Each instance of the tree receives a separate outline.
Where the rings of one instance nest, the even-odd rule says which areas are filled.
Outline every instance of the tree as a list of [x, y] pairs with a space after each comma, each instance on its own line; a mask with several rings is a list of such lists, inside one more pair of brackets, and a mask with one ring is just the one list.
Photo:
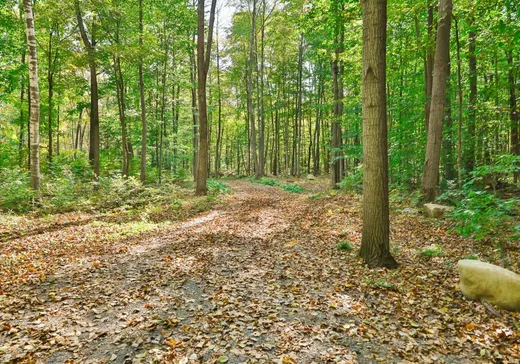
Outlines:
[[256, 131], [255, 114], [253, 106], [253, 73], [255, 61], [254, 53], [256, 30], [256, 8], [257, 0], [253, 0], [253, 6], [251, 16], [251, 32], [249, 46], [249, 59], [247, 77], [247, 105], [250, 128], [250, 135], [255, 177], [260, 179], [261, 173], [257, 152], [257, 140]]
[[432, 94], [426, 151], [426, 158], [422, 181], [422, 187], [421, 191], [424, 195], [425, 201], [430, 202], [434, 200], [436, 196], [439, 177], [440, 153], [441, 153], [443, 121], [445, 114], [446, 91], [449, 62], [449, 55], [450, 33], [452, 10], [452, 0], [440, 0], [439, 9], [439, 17], [433, 75]]
[[75, 10], [81, 37], [88, 54], [88, 59], [90, 74], [90, 135], [89, 156], [89, 160], [94, 170], [94, 181], [97, 182], [99, 178], [100, 168], [99, 123], [99, 107], [98, 103], [99, 99], [98, 93], [97, 70], [95, 49], [96, 45], [96, 24], [95, 19], [92, 24], [91, 35], [91, 39], [89, 39], [86, 28], [84, 24], [79, 0], [75, 0]]
[[397, 263], [390, 253], [389, 246], [389, 206], [388, 183], [388, 158], [386, 104], [386, 46], [387, 0], [362, 0], [363, 22], [362, 95], [363, 141], [363, 219], [362, 242], [360, 255], [369, 267], [378, 267], [397, 268]]
[[139, 45], [140, 49], [139, 62], [139, 84], [140, 96], [141, 118], [142, 127], [141, 128], [141, 150], [140, 173], [140, 179], [143, 184], [146, 180], [146, 170], [147, 148], [147, 128], [146, 111], [145, 92], [144, 87], [143, 64], [143, 52], [142, 48], [143, 44], [143, 0], [139, 0]]
[[334, 119], [332, 123], [331, 160], [331, 186], [335, 189], [342, 178], [343, 171], [341, 158], [342, 156], [341, 150], [342, 144], [342, 131], [341, 124], [343, 112], [343, 99], [344, 95], [343, 84], [343, 79], [344, 67], [340, 57], [344, 50], [344, 23], [343, 16], [344, 4], [334, 3], [335, 9], [337, 13], [335, 21], [334, 36], [336, 49], [334, 59], [332, 62], [332, 69], [334, 89]]
[[206, 92], [207, 78], [210, 62], [211, 49], [216, 5], [216, 0], [212, 0], [210, 12], [210, 19], [209, 23], [207, 44], [205, 44], [205, 0], [199, 0], [198, 9], [197, 36], [197, 51], [198, 89], [199, 115], [199, 145], [197, 169], [196, 184], [196, 195], [205, 195], [207, 191], [206, 183], [208, 176], [209, 150], [208, 127], [207, 101]]
[[30, 132], [31, 137], [30, 148], [30, 159], [31, 187], [39, 192], [40, 186], [40, 161], [39, 150], [40, 146], [39, 129], [40, 105], [39, 97], [38, 74], [37, 47], [35, 32], [34, 18], [32, 4], [32, 0], [23, 0], [24, 7], [26, 32], [28, 49], [29, 81], [30, 92], [29, 96], [30, 100]]

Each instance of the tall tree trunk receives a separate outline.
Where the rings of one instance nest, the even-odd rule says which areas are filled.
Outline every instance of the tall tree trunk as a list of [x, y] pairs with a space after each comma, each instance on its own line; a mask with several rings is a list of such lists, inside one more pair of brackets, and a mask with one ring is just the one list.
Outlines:
[[215, 159], [215, 175], [218, 177], [220, 173], [221, 158], [222, 136], [223, 131], [222, 118], [222, 98], [221, 94], [220, 71], [220, 54], [218, 34], [218, 28], [219, 30], [218, 21], [217, 17], [217, 31], [216, 46], [217, 78], [218, 100], [218, 118], [217, 133]]
[[[21, 168], [24, 163], [23, 159], [24, 151], [24, 127], [25, 121], [24, 110], [25, 88], [25, 79], [24, 75], [21, 75], [20, 86], [21, 86], [20, 93], [20, 119], [19, 142], [19, 164]], [[21, 64], [24, 65], [26, 57], [26, 47], [24, 47], [22, 51]], [[22, 9], [19, 10], [22, 11]]]
[[448, 73], [447, 77], [448, 81], [446, 97], [446, 115], [445, 119], [446, 121], [445, 130], [444, 134], [445, 134], [443, 145], [444, 145], [443, 159], [445, 180], [455, 180], [455, 172], [453, 156], [453, 123], [451, 101], [452, 85], [450, 80], [451, 76], [451, 57], [449, 62], [448, 60]]
[[130, 155], [128, 146], [127, 133], [126, 118], [125, 111], [126, 107], [125, 102], [125, 95], [124, 80], [121, 67], [121, 63], [120, 59], [117, 54], [114, 58], [114, 63], [116, 83], [116, 91], [118, 102], [119, 115], [121, 128], [122, 156], [123, 161], [122, 166], [122, 177], [129, 177], [130, 161]]
[[426, 158], [422, 181], [422, 187], [421, 191], [424, 195], [425, 201], [431, 202], [435, 199], [437, 192], [437, 186], [439, 179], [439, 174], [440, 154], [442, 142], [442, 130], [445, 113], [446, 91], [449, 62], [449, 46], [452, 8], [452, 0], [440, 0], [439, 13], [439, 19], [436, 45], [434, 71], [432, 91], [432, 103], [430, 113], [429, 125], [426, 152]]
[[254, 167], [255, 177], [259, 178], [261, 177], [257, 152], [255, 116], [253, 105], [253, 74], [255, 58], [254, 55], [254, 50], [256, 30], [256, 8], [257, 0], [253, 0], [252, 19], [252, 24], [249, 48], [249, 58], [247, 82], [247, 100], [248, 114], [250, 125], [252, 156]]
[[434, 47], [431, 45], [435, 43], [434, 24], [434, 9], [433, 5], [428, 5], [428, 42], [426, 46], [425, 69], [425, 123], [426, 131], [428, 131], [429, 125], [430, 112], [431, 104], [432, 92], [433, 78], [434, 56]]
[[32, 0], [23, 0], [24, 9], [26, 24], [26, 33], [28, 48], [28, 54], [30, 97], [31, 102], [30, 115], [30, 132], [31, 136], [30, 153], [30, 161], [31, 187], [39, 192], [40, 186], [40, 160], [39, 149], [40, 145], [39, 132], [39, 122], [40, 112], [39, 95], [38, 76], [37, 47], [35, 33], [34, 18], [32, 4]]
[[369, 267], [378, 267], [397, 268], [397, 263], [392, 256], [389, 249], [389, 204], [388, 181], [388, 157], [386, 95], [386, 46], [387, 0], [362, 0], [363, 18], [362, 100], [363, 138], [363, 218], [362, 241], [360, 255]]
[[199, 117], [199, 131], [200, 135], [197, 171], [196, 188], [196, 195], [205, 195], [207, 191], [207, 184], [209, 157], [208, 120], [206, 96], [206, 90], [207, 78], [210, 62], [211, 49], [215, 16], [216, 0], [212, 0], [210, 12], [210, 18], [208, 32], [208, 38], [205, 51], [204, 13], [205, 15], [205, 0], [199, 0], [198, 8], [197, 49], [198, 85]]
[[260, 89], [258, 93], [259, 97], [259, 165], [259, 175], [261, 176], [265, 175], [265, 157], [264, 153], [265, 149], [265, 126], [264, 103], [264, 79], [265, 57], [265, 33], [266, 11], [266, 1], [262, 0], [262, 7], [263, 9], [262, 14], [261, 37], [261, 45], [260, 70], [259, 74], [260, 82]]
[[[516, 96], [514, 70], [513, 53], [510, 49], [507, 54], [508, 70], [509, 96], [510, 119], [511, 123], [510, 129], [511, 131], [511, 153], [515, 155], [520, 155], [519, 130], [519, 120], [516, 100]], [[517, 182], [520, 174], [517, 171], [514, 175], [514, 182]]]
[[[197, 97], [197, 88], [196, 83], [197, 67], [195, 55], [194, 51], [190, 47], [190, 79], [192, 87], [191, 88], [191, 97], [192, 115], [193, 133], [193, 137], [192, 141], [193, 151], [192, 172], [195, 182], [197, 178], [198, 148], [198, 120]], [[193, 34], [192, 43], [195, 43], [194, 36]]]
[[60, 105], [58, 102], [57, 108], [57, 112], [56, 131], [56, 153], [59, 157], [60, 155]]
[[143, 0], [139, 0], [139, 45], [140, 49], [139, 66], [139, 83], [140, 95], [141, 117], [141, 148], [140, 179], [143, 184], [146, 180], [146, 170], [147, 148], [147, 131], [146, 108], [144, 86], [143, 63], [143, 48], [142, 50], [143, 42], [143, 6], [142, 4]]
[[53, 81], [54, 75], [52, 55], [52, 48], [53, 30], [51, 29], [49, 33], [48, 52], [47, 56], [48, 66], [47, 74], [48, 86], [48, 162], [52, 164], [52, 157], [53, 149], [52, 144], [53, 140], [52, 119], [53, 103], [52, 105], [53, 97]]
[[477, 69], [476, 46], [476, 34], [474, 29], [475, 23], [474, 17], [472, 14], [470, 22], [470, 29], [468, 37], [469, 57], [469, 81], [470, 85], [469, 100], [468, 127], [468, 131], [469, 139], [467, 145], [465, 146], [467, 151], [466, 161], [465, 165], [466, 173], [470, 173], [473, 171], [475, 164], [476, 122], [477, 110]]
[[458, 115], [457, 138], [457, 160], [458, 180], [458, 184], [459, 188], [462, 188], [462, 183], [463, 179], [462, 172], [463, 167], [462, 164], [462, 128], [463, 120], [462, 116], [463, 108], [463, 95], [462, 84], [461, 61], [460, 51], [461, 49], [459, 35], [458, 24], [458, 20], [459, 19], [455, 18], [456, 46], [457, 44], [457, 78], [458, 100]]
[[90, 133], [89, 156], [89, 160], [94, 170], [94, 179], [96, 186], [99, 179], [100, 167], [100, 150], [99, 127], [99, 116], [97, 71], [95, 49], [96, 44], [95, 33], [95, 21], [93, 21], [91, 32], [91, 40], [89, 40], [83, 21], [79, 0], [75, 0], [75, 10], [81, 37], [88, 54], [89, 67], [90, 71], [90, 81], [91, 95], [90, 99], [91, 103], [90, 108]]
[[[334, 90], [334, 114], [332, 122], [331, 141], [331, 158], [330, 162], [331, 170], [331, 187], [336, 188], [342, 177], [342, 160], [341, 162], [342, 133], [341, 126], [343, 110], [343, 65], [340, 56], [343, 51], [344, 36], [343, 4], [338, 4], [340, 13], [337, 18], [335, 28], [335, 36], [336, 48], [335, 57], [332, 63], [332, 67]], [[375, 6], [381, 6], [381, 4], [369, 4], [364, 1], [362, 5], [371, 8]], [[386, 10], [386, 1], [385, 8]]]
[[303, 109], [302, 105], [303, 101], [303, 66], [304, 44], [304, 39], [303, 34], [300, 34], [300, 41], [298, 59], [298, 66], [297, 89], [297, 96], [296, 117], [295, 115], [296, 124], [296, 143], [295, 168], [294, 174], [299, 178], [301, 174], [301, 161], [300, 163], [301, 155], [302, 133], [303, 113]]

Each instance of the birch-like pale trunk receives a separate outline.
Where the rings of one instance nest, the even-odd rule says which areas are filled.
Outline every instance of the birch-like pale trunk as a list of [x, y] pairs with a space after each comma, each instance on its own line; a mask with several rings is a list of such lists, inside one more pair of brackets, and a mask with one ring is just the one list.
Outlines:
[[32, 188], [39, 191], [40, 187], [40, 163], [39, 146], [40, 148], [39, 127], [40, 108], [39, 99], [38, 74], [37, 53], [37, 46], [36, 42], [32, 4], [32, 0], [23, 0], [26, 24], [26, 32], [28, 48], [28, 54], [30, 97], [30, 140], [30, 163], [31, 185]]

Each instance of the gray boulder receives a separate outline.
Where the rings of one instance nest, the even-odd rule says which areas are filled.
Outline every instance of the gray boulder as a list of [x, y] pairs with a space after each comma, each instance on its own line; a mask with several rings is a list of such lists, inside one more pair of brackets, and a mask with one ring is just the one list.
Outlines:
[[452, 207], [440, 205], [438, 204], [424, 204], [424, 215], [430, 218], [439, 218], [443, 217], [445, 213], [451, 211]]
[[498, 266], [483, 262], [474, 260], [461, 260], [457, 263], [460, 276], [460, 288], [465, 297], [469, 299], [478, 299], [485, 300], [502, 308], [511, 311], [520, 311], [520, 275]]

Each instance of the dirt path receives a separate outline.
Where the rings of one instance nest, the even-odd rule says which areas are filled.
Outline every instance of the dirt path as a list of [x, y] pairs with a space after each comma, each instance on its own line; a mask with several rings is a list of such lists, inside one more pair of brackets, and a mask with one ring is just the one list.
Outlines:
[[412, 241], [409, 233], [393, 230], [402, 243], [398, 259], [405, 265], [396, 272], [371, 271], [362, 266], [354, 253], [339, 252], [333, 247], [340, 239], [359, 241], [360, 224], [357, 200], [347, 204], [334, 198], [312, 199], [307, 195], [290, 194], [277, 188], [233, 180], [230, 184], [234, 192], [219, 208], [162, 230], [152, 236], [145, 234], [140, 242], [126, 251], [66, 266], [40, 284], [23, 285], [0, 301], [0, 361], [103, 363], [150, 362], [271, 362], [294, 363], [355, 362], [468, 362], [497, 359], [510, 363], [519, 358], [519, 339], [514, 327], [519, 317], [507, 314], [502, 319], [490, 318], [481, 306], [466, 302], [456, 290], [455, 270], [444, 260], [421, 261], [418, 266], [410, 254], [413, 245], [439, 231], [414, 218], [427, 237]]

